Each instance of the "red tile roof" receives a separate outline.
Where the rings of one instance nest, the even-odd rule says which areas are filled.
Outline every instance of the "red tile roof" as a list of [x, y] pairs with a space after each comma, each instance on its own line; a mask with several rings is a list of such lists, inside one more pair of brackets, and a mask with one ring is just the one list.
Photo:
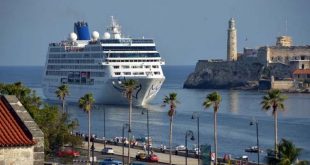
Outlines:
[[16, 114], [16, 113], [11, 106], [7, 101], [5, 98], [0, 96], [0, 147], [24, 146], [34, 145], [35, 141], [32, 140], [32, 136], [28, 129], [27, 128], [21, 120]]
[[293, 74], [300, 74], [298, 75], [303, 74], [310, 74], [310, 69], [297, 69], [293, 71]]

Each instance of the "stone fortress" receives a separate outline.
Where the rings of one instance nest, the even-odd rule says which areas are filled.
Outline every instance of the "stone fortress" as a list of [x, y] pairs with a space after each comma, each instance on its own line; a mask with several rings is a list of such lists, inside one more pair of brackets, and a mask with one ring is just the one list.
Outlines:
[[293, 42], [291, 36], [283, 36], [277, 37], [276, 46], [263, 46], [256, 49], [248, 48], [244, 48], [242, 53], [237, 53], [237, 35], [236, 22], [233, 18], [229, 20], [227, 43], [227, 60], [218, 59], [212, 60], [199, 60], [196, 65], [194, 72], [190, 74], [184, 84], [183, 88], [230, 89], [267, 89], [274, 88], [291, 91], [294, 91], [308, 88], [310, 83], [310, 45], [300, 46], [293, 46]]

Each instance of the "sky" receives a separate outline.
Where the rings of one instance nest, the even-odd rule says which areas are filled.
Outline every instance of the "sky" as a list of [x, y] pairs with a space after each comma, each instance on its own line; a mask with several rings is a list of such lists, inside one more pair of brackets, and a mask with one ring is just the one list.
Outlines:
[[73, 31], [73, 23], [80, 20], [88, 22], [90, 31], [97, 30], [102, 36], [110, 22], [110, 17], [114, 16], [122, 27], [123, 34], [135, 38], [145, 37], [154, 39], [162, 58], [166, 61], [166, 65], [195, 65], [198, 60], [207, 59], [226, 59], [226, 46], [228, 22], [231, 17], [235, 18], [238, 38], [238, 51], [242, 52], [244, 47], [255, 48], [268, 45], [275, 45], [276, 37], [282, 35], [292, 35], [294, 45], [310, 45], [310, 0], [304, 0], [86, 0], [0, 0], [0, 66], [41, 66], [45, 65], [48, 43], [57, 42], [67, 39], [69, 33]]

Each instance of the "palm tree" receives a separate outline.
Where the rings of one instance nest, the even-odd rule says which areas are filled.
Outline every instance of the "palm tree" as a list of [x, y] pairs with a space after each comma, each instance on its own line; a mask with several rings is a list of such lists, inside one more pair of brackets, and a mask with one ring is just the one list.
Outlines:
[[128, 164], [130, 164], [130, 156], [131, 140], [130, 141], [131, 133], [131, 124], [132, 108], [133, 92], [139, 87], [138, 84], [139, 83], [135, 80], [131, 79], [127, 81], [125, 81], [122, 85], [121, 83], [121, 87], [124, 89], [124, 93], [127, 99], [128, 99], [129, 105], [129, 119], [128, 136], [129, 143], [128, 148]]
[[277, 143], [278, 139], [277, 130], [277, 111], [280, 110], [284, 110], [284, 105], [283, 103], [286, 98], [286, 96], [283, 96], [280, 91], [281, 90], [275, 89], [269, 90], [267, 95], [263, 97], [263, 101], [261, 102], [262, 106], [263, 109], [267, 111], [271, 108], [272, 108], [272, 113], [274, 117], [274, 128], [275, 138], [274, 147], [276, 159], [278, 156], [278, 152]]
[[296, 147], [291, 141], [284, 139], [282, 139], [278, 147], [280, 156], [281, 158], [280, 160], [280, 164], [287, 164], [289, 165], [294, 163], [294, 162], [300, 154], [301, 150], [301, 149]]
[[218, 92], [215, 92], [208, 94], [205, 101], [203, 102], [203, 106], [206, 108], [208, 108], [212, 106], [213, 104], [214, 114], [214, 139], [215, 155], [215, 165], [217, 164], [217, 113], [219, 109], [219, 107], [221, 100], [221, 96]]
[[90, 124], [91, 126], [90, 122], [91, 118], [90, 112], [91, 114], [92, 105], [93, 105], [95, 101], [93, 97], [92, 93], [88, 93], [86, 94], [82, 97], [80, 98], [78, 104], [79, 102], [79, 107], [84, 110], [84, 111], [88, 113], [88, 160], [90, 160], [90, 139], [91, 135], [90, 130], [91, 129]]
[[168, 115], [170, 119], [170, 123], [168, 124], [170, 124], [169, 135], [169, 164], [171, 165], [172, 163], [171, 164], [172, 147], [172, 130], [173, 116], [175, 115], [176, 111], [176, 105], [178, 102], [177, 97], [177, 93], [170, 93], [169, 95], [164, 97], [163, 102], [163, 106], [168, 105], [170, 106], [170, 108], [168, 112]]
[[64, 114], [65, 111], [65, 98], [68, 94], [69, 96], [69, 89], [67, 85], [62, 85], [58, 87], [55, 93], [56, 93], [57, 97], [62, 101], [62, 110]]

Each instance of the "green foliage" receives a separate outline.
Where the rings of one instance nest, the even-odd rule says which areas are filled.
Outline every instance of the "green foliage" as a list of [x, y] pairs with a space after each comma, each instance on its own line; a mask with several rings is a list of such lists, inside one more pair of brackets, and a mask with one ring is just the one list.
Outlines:
[[67, 85], [62, 85], [58, 87], [55, 93], [56, 93], [57, 97], [62, 101], [62, 112], [65, 112], [65, 98], [68, 94], [69, 96], [69, 89]]
[[271, 107], [273, 110], [273, 115], [278, 109], [280, 110], [284, 110], [284, 101], [287, 97], [282, 95], [280, 90], [276, 89], [269, 90], [267, 95], [263, 97], [263, 101], [261, 102], [263, 110], [269, 110]]
[[280, 155], [280, 164], [286, 165], [286, 164], [290, 165], [290, 164], [294, 163], [294, 162], [300, 154], [301, 150], [300, 148], [296, 148], [296, 147], [291, 141], [284, 139], [282, 139], [278, 146], [279, 151]]
[[52, 154], [65, 144], [75, 146], [82, 144], [82, 139], [76, 137], [71, 134], [76, 127], [78, 126], [78, 122], [75, 120], [71, 121], [68, 115], [60, 113], [56, 106], [53, 106], [46, 104], [42, 107], [41, 106], [42, 102], [40, 98], [36, 95], [35, 91], [33, 91], [26, 87], [22, 83], [18, 82], [13, 84], [0, 84], [0, 88], [1, 94], [16, 95], [26, 109], [43, 132], [44, 134], [44, 144], [45, 154], [48, 155]]
[[86, 112], [90, 112], [90, 111], [92, 108], [92, 106], [95, 101], [93, 96], [92, 93], [87, 93], [89, 94], [86, 94], [82, 97], [79, 99], [79, 107], [85, 111]]
[[299, 164], [297, 165], [301, 164], [301, 165], [309, 163], [308, 161], [299, 161], [297, 164], [296, 161], [302, 150], [301, 148], [297, 148], [291, 141], [284, 139], [282, 139], [280, 143], [278, 145], [279, 154], [279, 158], [275, 158], [274, 156], [268, 157], [267, 158], [267, 162], [270, 164], [284, 165]]
[[168, 116], [171, 117], [176, 113], [175, 107], [176, 109], [176, 105], [178, 102], [177, 97], [177, 93], [169, 93], [169, 95], [165, 96], [163, 100], [163, 106], [169, 105], [170, 107], [170, 108], [168, 112]]
[[129, 80], [124, 82], [124, 83], [121, 84], [121, 86], [124, 90], [124, 93], [126, 97], [128, 100], [132, 99], [132, 95], [134, 91], [135, 90], [139, 88], [138, 83], [138, 81], [137, 80], [129, 79]]
[[212, 106], [213, 104], [214, 112], [217, 112], [219, 107], [219, 105], [221, 101], [221, 95], [217, 92], [212, 92], [214, 93], [209, 93], [211, 94], [207, 95], [206, 99], [203, 103], [203, 106], [206, 108], [208, 108]]

